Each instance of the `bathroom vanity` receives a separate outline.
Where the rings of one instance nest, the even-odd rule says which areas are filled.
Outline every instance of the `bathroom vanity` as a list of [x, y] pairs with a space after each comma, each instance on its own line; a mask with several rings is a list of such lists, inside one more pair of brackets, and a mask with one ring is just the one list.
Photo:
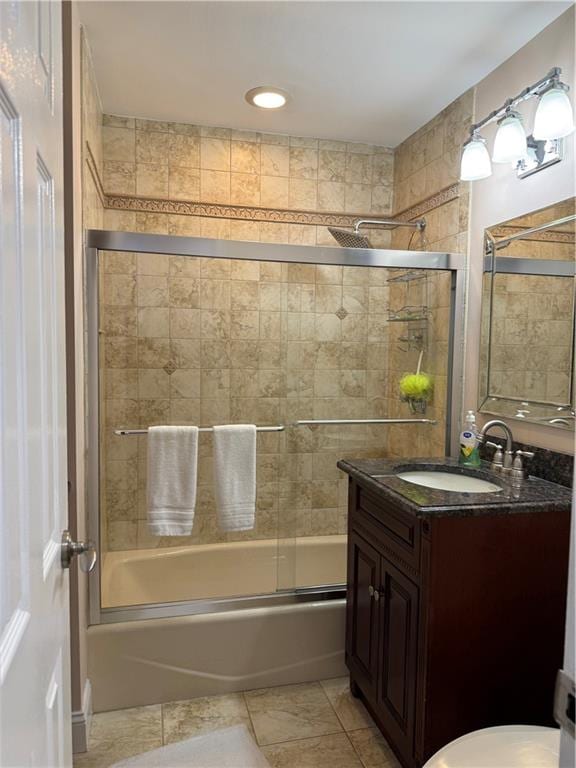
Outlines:
[[[555, 677], [562, 660], [569, 543], [570, 491], [565, 487], [534, 478], [525, 481], [521, 489], [515, 489], [501, 477], [487, 470], [461, 470], [453, 459], [444, 458], [403, 461], [368, 460], [342, 461], [337, 465], [350, 476], [346, 658], [352, 690], [364, 702], [405, 768], [421, 766], [437, 749], [466, 732], [501, 724], [551, 724]], [[414, 484], [398, 478], [398, 471], [437, 471], [442, 469], [497, 485], [502, 490], [490, 493], [446, 491]]]

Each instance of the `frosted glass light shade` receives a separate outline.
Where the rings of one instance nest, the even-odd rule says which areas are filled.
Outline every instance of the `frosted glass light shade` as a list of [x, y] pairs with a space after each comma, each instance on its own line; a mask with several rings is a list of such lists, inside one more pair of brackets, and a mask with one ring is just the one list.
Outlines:
[[527, 144], [526, 135], [520, 117], [518, 113], [511, 112], [502, 119], [498, 124], [498, 128], [495, 139], [492, 157], [493, 162], [502, 163], [512, 163], [525, 158], [527, 153]]
[[548, 140], [560, 138], [567, 136], [575, 130], [572, 107], [566, 91], [560, 86], [556, 86], [543, 94], [540, 98], [535, 116], [533, 134], [534, 138], [538, 140]]
[[481, 136], [475, 136], [465, 145], [462, 153], [460, 179], [466, 181], [474, 181], [489, 177], [492, 172], [490, 157], [486, 146], [486, 142]]

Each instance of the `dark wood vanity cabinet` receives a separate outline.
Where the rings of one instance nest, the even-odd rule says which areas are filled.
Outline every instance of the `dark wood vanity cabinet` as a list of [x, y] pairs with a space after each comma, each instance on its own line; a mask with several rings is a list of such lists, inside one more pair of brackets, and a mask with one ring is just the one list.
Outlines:
[[353, 692], [364, 701], [405, 768], [419, 767], [439, 748], [460, 735], [477, 729], [502, 724], [552, 724], [553, 686], [562, 658], [569, 538], [569, 511], [492, 515], [417, 517], [351, 479], [349, 501], [348, 583], [346, 657]]

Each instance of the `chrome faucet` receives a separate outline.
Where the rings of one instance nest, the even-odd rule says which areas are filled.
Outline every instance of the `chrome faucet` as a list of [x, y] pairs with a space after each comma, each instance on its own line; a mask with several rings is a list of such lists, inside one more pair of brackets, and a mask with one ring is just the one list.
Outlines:
[[504, 433], [506, 438], [506, 448], [503, 458], [500, 450], [496, 450], [494, 461], [492, 462], [491, 469], [495, 471], [500, 471], [507, 474], [511, 471], [513, 460], [513, 435], [508, 425], [503, 420], [495, 419], [487, 422], [482, 428], [478, 436], [478, 441], [481, 445], [486, 441], [486, 437], [489, 431], [495, 427], [500, 427]]
[[[482, 428], [478, 436], [478, 442], [481, 444], [486, 444], [495, 448], [495, 453], [490, 467], [492, 471], [499, 472], [510, 477], [514, 487], [520, 488], [527, 475], [522, 464], [522, 457], [533, 458], [535, 453], [527, 451], [517, 450], [513, 460], [513, 436], [510, 428], [506, 423], [498, 419], [494, 419], [486, 423]], [[501, 446], [486, 440], [487, 433], [494, 427], [500, 427], [504, 433], [506, 438], [506, 448], [503, 456]]]

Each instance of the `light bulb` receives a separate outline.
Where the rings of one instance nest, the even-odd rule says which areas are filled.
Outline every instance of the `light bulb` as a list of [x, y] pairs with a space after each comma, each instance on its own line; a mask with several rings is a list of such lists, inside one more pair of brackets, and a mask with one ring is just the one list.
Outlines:
[[508, 163], [518, 161], [526, 158], [527, 152], [527, 144], [526, 135], [522, 123], [520, 113], [508, 109], [505, 115], [498, 123], [498, 128], [495, 139], [492, 157], [493, 162], [502, 163]]
[[552, 88], [543, 93], [539, 101], [535, 116], [533, 134], [534, 138], [538, 140], [548, 140], [562, 138], [572, 133], [575, 129], [571, 104], [567, 94], [567, 87], [559, 83]]
[[269, 86], [262, 86], [249, 90], [245, 95], [245, 99], [252, 105], [262, 109], [278, 109], [284, 106], [287, 102], [288, 98], [288, 94], [280, 89]]
[[464, 146], [461, 161], [461, 168], [460, 179], [464, 181], [474, 181], [489, 177], [492, 172], [490, 157], [486, 145], [485, 139], [478, 134], [474, 133], [470, 140]]

